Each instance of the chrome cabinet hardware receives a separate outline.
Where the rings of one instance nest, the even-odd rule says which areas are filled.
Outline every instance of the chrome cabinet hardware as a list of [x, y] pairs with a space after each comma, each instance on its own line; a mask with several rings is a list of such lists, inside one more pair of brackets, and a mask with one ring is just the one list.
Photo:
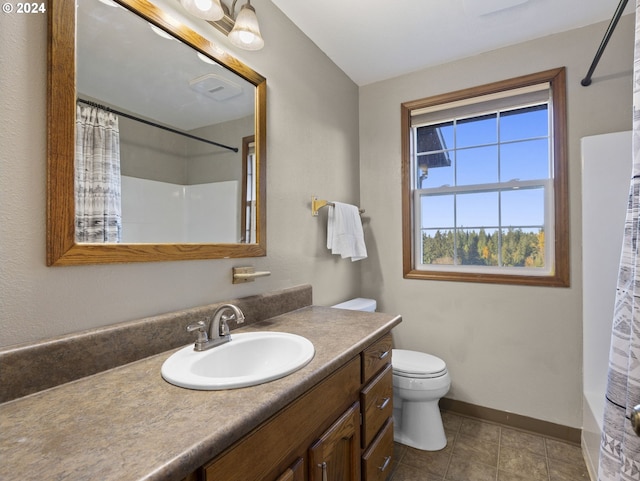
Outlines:
[[384, 410], [385, 408], [391, 400], [392, 399], [388, 397], [384, 397], [382, 403], [378, 405], [377, 404], [377, 408], [381, 410]]
[[317, 465], [322, 469], [322, 481], [327, 481], [327, 463], [325, 462], [322, 463]]
[[387, 350], [380, 354], [379, 359], [383, 359], [387, 357], [389, 355], [390, 351], [391, 350]]
[[392, 458], [391, 456], [386, 456], [383, 463], [379, 468], [380, 471], [382, 472], [386, 471], [385, 470], [388, 466]]

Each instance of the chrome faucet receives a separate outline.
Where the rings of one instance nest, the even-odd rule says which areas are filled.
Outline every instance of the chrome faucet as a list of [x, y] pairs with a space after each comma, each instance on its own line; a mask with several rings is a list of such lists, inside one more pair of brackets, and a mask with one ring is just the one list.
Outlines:
[[[230, 332], [228, 322], [235, 319], [237, 324], [243, 323], [245, 318], [241, 310], [236, 306], [232, 304], [223, 304], [217, 308], [208, 327], [208, 333], [205, 321], [199, 321], [193, 324], [188, 325], [186, 329], [190, 332], [197, 331], [197, 339], [195, 343], [194, 350], [199, 351], [203, 351], [228, 342], [231, 340]], [[232, 313], [227, 314], [228, 310]]]

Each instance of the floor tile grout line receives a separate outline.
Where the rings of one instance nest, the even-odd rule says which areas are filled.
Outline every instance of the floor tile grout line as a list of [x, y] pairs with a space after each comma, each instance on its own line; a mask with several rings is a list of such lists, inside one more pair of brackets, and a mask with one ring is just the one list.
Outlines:
[[[452, 430], [449, 432], [453, 432], [453, 441], [450, 447], [450, 451], [448, 457], [447, 464], [442, 477], [442, 481], [446, 481], [447, 475], [451, 465], [451, 462], [452, 458], [459, 432], [460, 432], [460, 425], [458, 425], [455, 430], [456, 431]], [[446, 429], [445, 431], [445, 438], [446, 436]]]
[[499, 473], [500, 459], [501, 454], [502, 440], [503, 432], [502, 427], [499, 427], [498, 446], [498, 452], [496, 464], [496, 473], [495, 480], [498, 481], [499, 477]]
[[547, 471], [547, 475], [548, 481], [551, 481], [551, 473], [549, 459], [549, 450], [547, 440], [544, 436], [543, 438], [543, 442], [545, 450], [545, 460]]
[[455, 433], [453, 442], [449, 454], [446, 468], [444, 472], [443, 481], [446, 481], [449, 471], [451, 464], [455, 447], [460, 431], [460, 427], [459, 425]]

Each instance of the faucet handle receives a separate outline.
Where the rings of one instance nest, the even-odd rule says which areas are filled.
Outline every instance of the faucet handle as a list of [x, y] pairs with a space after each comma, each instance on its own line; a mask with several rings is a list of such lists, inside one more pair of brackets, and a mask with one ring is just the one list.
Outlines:
[[186, 327], [186, 330], [189, 332], [197, 331], [197, 338], [195, 344], [195, 350], [202, 350], [203, 345], [209, 341], [208, 336], [206, 329], [206, 324], [202, 321], [198, 321], [195, 323], [191, 324]]

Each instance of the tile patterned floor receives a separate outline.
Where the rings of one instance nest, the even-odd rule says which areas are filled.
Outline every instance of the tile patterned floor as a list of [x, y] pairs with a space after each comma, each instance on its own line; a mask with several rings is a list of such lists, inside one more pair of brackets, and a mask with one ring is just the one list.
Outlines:
[[436, 452], [425, 452], [395, 443], [395, 461], [392, 473], [387, 481], [577, 481], [590, 479], [582, 455], [580, 446], [501, 425], [458, 415], [444, 411], [443, 420], [448, 441], [447, 448]]

